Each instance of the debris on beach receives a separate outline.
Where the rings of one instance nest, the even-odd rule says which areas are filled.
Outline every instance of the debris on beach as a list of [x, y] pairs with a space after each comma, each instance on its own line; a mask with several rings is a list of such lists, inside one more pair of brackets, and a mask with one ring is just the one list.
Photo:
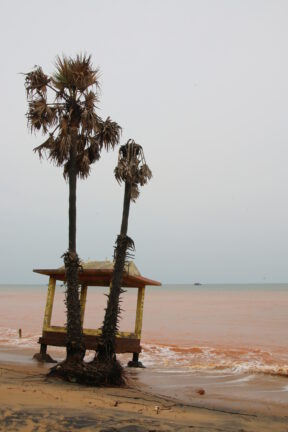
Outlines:
[[155, 408], [154, 408], [156, 412], [156, 414], [159, 414], [160, 408], [159, 406], [155, 406]]

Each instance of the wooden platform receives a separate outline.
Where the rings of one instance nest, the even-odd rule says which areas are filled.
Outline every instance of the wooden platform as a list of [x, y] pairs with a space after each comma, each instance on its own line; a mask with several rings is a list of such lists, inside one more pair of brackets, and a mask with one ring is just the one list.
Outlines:
[[[115, 342], [116, 346], [116, 353], [141, 353], [140, 339], [125, 338], [121, 337], [117, 337]], [[44, 331], [42, 337], [39, 338], [39, 343], [52, 346], [59, 346], [66, 347], [66, 333], [54, 331]], [[84, 341], [86, 349], [96, 350], [97, 346], [99, 342], [99, 336], [91, 335], [84, 334]]]

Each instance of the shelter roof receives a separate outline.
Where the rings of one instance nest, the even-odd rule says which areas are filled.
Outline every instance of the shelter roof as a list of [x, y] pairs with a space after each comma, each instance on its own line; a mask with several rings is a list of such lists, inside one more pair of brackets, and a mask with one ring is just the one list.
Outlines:
[[[81, 262], [81, 267], [79, 271], [79, 284], [86, 284], [90, 286], [109, 286], [111, 281], [113, 270], [113, 262], [107, 260], [105, 261], [95, 261]], [[135, 262], [129, 261], [126, 264], [124, 269], [122, 287], [143, 287], [148, 285], [153, 286], [159, 286], [162, 284], [157, 281], [143, 277], [134, 263]], [[59, 281], [66, 281], [66, 276], [65, 267], [63, 266], [56, 269], [34, 269], [33, 271], [36, 273], [42, 274], [50, 276]]]

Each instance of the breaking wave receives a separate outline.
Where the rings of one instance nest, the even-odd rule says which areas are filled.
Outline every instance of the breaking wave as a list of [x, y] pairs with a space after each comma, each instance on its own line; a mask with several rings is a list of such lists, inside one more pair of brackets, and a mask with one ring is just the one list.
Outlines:
[[[197, 346], [191, 347], [183, 347], [175, 345], [166, 345], [158, 343], [142, 343], [142, 351], [140, 359], [146, 367], [160, 369], [163, 373], [167, 372], [180, 373], [200, 373], [198, 372], [226, 374], [225, 373], [241, 374], [246, 373], [254, 374], [259, 373], [288, 377], [288, 352], [284, 350], [274, 350], [270, 352], [266, 350], [256, 349], [251, 349], [244, 347], [237, 348]], [[18, 329], [0, 327], [0, 346], [4, 347], [37, 348], [40, 334], [24, 333], [20, 339]], [[118, 357], [125, 363], [130, 359], [131, 354], [125, 354]], [[88, 351], [86, 357], [88, 359], [94, 356], [93, 352]], [[55, 350], [55, 347], [51, 348], [51, 350]]]
[[188, 370], [193, 373], [199, 372], [228, 373], [261, 373], [288, 377], [288, 353], [284, 351], [270, 352], [259, 349], [251, 349], [245, 348], [233, 349], [225, 347], [181, 347], [174, 345], [146, 344], [142, 344], [142, 348], [141, 359], [147, 367], [155, 367], [181, 373]]
[[30, 334], [26, 334], [21, 337], [19, 337], [19, 331], [15, 329], [3, 327], [0, 327], [0, 346], [7, 347], [20, 347], [24, 348], [33, 347], [37, 346], [38, 338], [39, 340], [40, 335]]

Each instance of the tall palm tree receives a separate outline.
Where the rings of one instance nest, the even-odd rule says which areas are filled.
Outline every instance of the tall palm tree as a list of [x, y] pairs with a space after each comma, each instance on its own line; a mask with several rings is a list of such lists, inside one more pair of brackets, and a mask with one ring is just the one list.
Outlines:
[[66, 292], [67, 324], [66, 359], [57, 370], [62, 369], [63, 377], [65, 369], [71, 369], [71, 365], [81, 364], [85, 354], [80, 314], [79, 287], [78, 273], [80, 264], [76, 249], [76, 195], [77, 177], [86, 178], [90, 172], [90, 165], [99, 159], [103, 147], [107, 150], [116, 146], [119, 141], [121, 129], [119, 125], [108, 118], [104, 120], [96, 114], [96, 105], [98, 101], [99, 73], [98, 69], [93, 69], [91, 62], [91, 56], [83, 55], [77, 55], [75, 59], [65, 56], [56, 58], [56, 72], [51, 76], [46, 75], [40, 67], [36, 67], [30, 72], [25, 75], [25, 85], [27, 93], [28, 107], [27, 118], [31, 131], [39, 131], [48, 136], [44, 143], [34, 149], [41, 159], [45, 153], [48, 158], [58, 166], [64, 168], [64, 176], [69, 184], [69, 235], [68, 250], [63, 254], [66, 271], [67, 288]]
[[102, 327], [102, 334], [100, 344], [98, 345], [94, 363], [110, 365], [111, 367], [112, 381], [118, 373], [119, 382], [121, 382], [122, 369], [116, 358], [115, 349], [115, 339], [118, 329], [118, 325], [121, 311], [120, 304], [121, 300], [119, 296], [123, 293], [122, 284], [123, 273], [126, 259], [129, 251], [134, 250], [134, 243], [132, 239], [127, 236], [130, 205], [131, 200], [135, 202], [139, 195], [139, 186], [145, 185], [152, 176], [151, 171], [145, 161], [143, 150], [141, 146], [130, 139], [126, 144], [120, 147], [117, 167], [114, 172], [116, 178], [119, 183], [125, 182], [125, 186], [121, 229], [116, 241], [114, 256], [114, 266], [111, 284], [110, 294], [108, 296], [107, 306]]

